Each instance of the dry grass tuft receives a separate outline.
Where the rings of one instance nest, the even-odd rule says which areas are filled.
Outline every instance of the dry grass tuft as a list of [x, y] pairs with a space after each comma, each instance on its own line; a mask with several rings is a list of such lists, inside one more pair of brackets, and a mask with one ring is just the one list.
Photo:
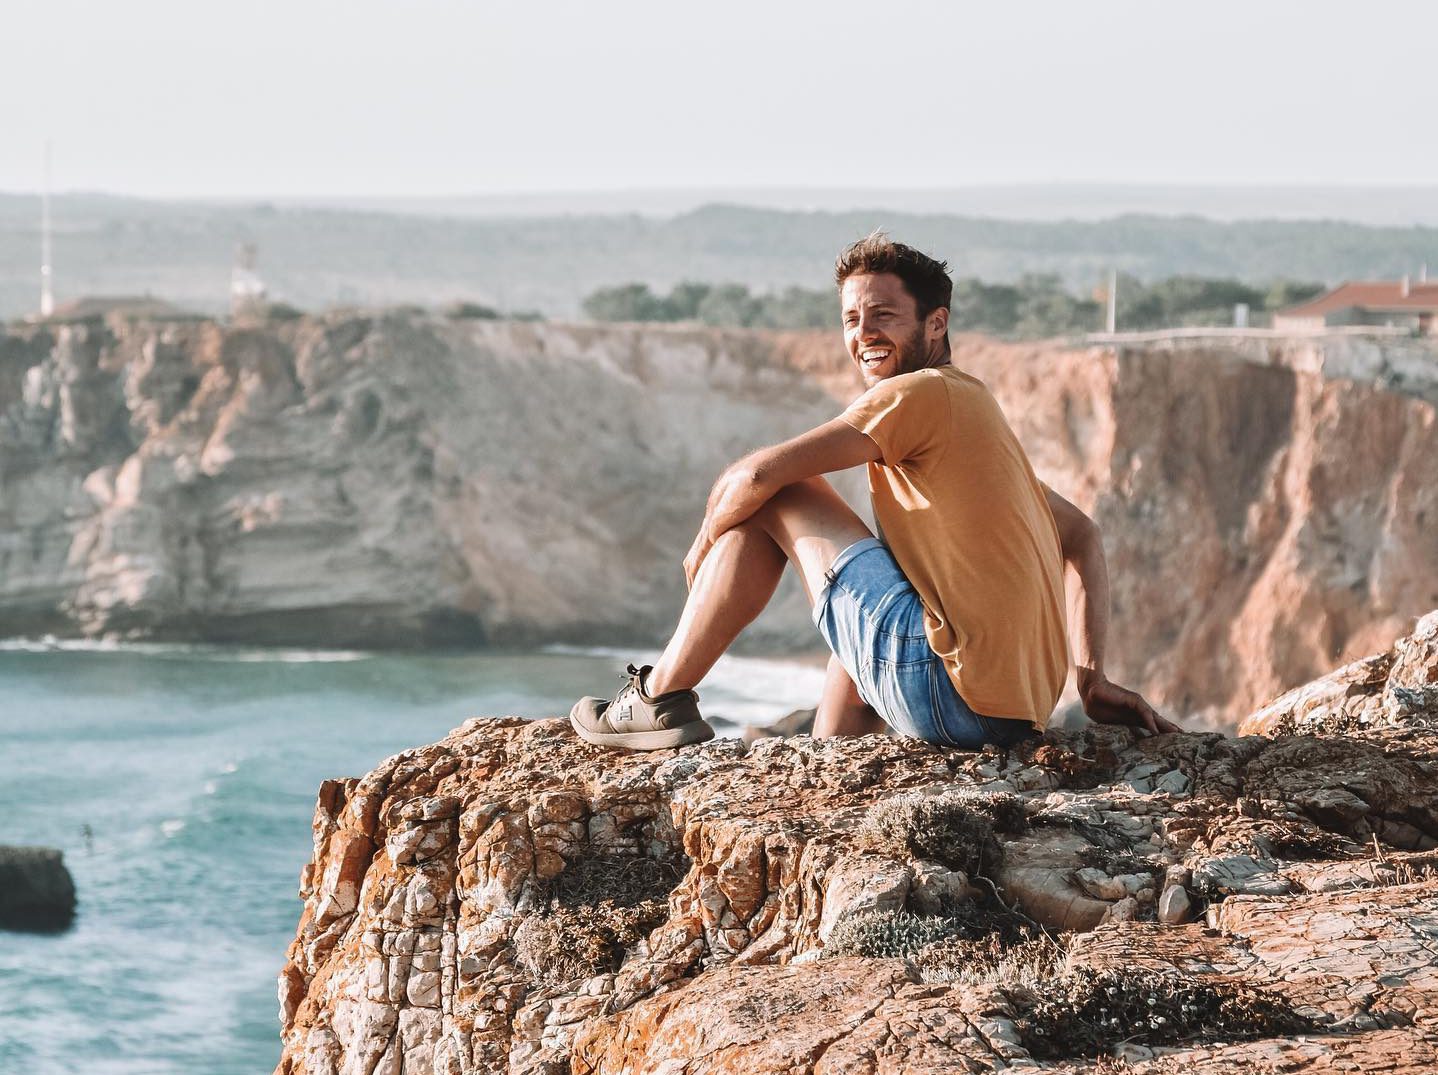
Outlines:
[[927, 859], [974, 876], [988, 876], [1002, 863], [1002, 848], [995, 836], [996, 832], [1021, 832], [1027, 823], [1022, 798], [1008, 793], [989, 794], [965, 792], [932, 797], [908, 794], [885, 800], [872, 806], [854, 834], [859, 845], [897, 859]]
[[620, 906], [631, 906], [655, 899], [666, 898], [682, 877], [688, 866], [688, 860], [679, 857], [660, 859], [645, 856], [591, 853], [569, 865], [553, 882], [551, 897], [561, 907], [587, 907], [608, 901]]
[[1066, 950], [1048, 936], [1035, 931], [1022, 940], [1008, 941], [996, 933], [975, 940], [955, 936], [932, 945], [917, 954], [912, 962], [923, 982], [1037, 990], [1060, 974]]
[[667, 918], [667, 901], [650, 900], [630, 907], [620, 907], [608, 901], [592, 907], [557, 907], [548, 914], [531, 916], [520, 925], [512, 941], [516, 959], [534, 981], [547, 984], [559, 984], [617, 970], [623, 961], [624, 953]]
[[627, 951], [668, 918], [668, 894], [687, 870], [687, 860], [679, 856], [662, 860], [643, 856], [592, 853], [570, 864], [552, 883], [548, 908], [523, 920], [512, 940], [517, 961], [535, 983], [558, 984], [618, 970]]

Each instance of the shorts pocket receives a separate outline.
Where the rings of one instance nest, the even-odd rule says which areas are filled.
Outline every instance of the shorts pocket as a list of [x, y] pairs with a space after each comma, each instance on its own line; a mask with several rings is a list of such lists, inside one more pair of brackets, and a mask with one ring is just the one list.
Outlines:
[[922, 605], [915, 590], [909, 582], [903, 581], [885, 592], [869, 614], [874, 627], [884, 634], [905, 642], [920, 640], [924, 642], [924, 653], [932, 655], [932, 650], [928, 648]]

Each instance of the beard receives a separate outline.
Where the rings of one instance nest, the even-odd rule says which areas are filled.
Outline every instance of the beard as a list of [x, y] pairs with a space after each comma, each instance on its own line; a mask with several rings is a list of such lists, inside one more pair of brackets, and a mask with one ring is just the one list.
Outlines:
[[909, 337], [897, 345], [897, 374], [912, 372], [925, 368], [930, 365], [928, 350], [925, 338], [925, 330], [922, 323]]

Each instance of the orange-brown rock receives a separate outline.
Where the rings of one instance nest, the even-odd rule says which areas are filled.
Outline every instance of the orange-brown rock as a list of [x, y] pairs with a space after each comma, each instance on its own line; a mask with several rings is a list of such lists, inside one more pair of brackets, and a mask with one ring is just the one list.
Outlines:
[[1412, 635], [1398, 640], [1391, 649], [1355, 661], [1327, 675], [1284, 694], [1256, 710], [1240, 723], [1239, 734], [1277, 735], [1298, 732], [1339, 732], [1362, 728], [1428, 725], [1438, 726], [1438, 612], [1428, 614], [1419, 621]]
[[[474, 719], [441, 742], [393, 757], [363, 779], [327, 782], [316, 805], [314, 858], [302, 875], [303, 916], [280, 981], [285, 1075], [354, 1072], [622, 1073], [1084, 1071], [1108, 1053], [1143, 1071], [1317, 1070], [1432, 1071], [1438, 1017], [1438, 731], [1401, 715], [1345, 735], [1253, 737], [1183, 734], [1139, 740], [1122, 728], [1056, 732], [1013, 752], [964, 753], [897, 738], [722, 740], [678, 751], [631, 755], [583, 744], [562, 720]], [[1075, 989], [1121, 997], [1108, 1024], [1075, 1007], [1083, 1035], [1052, 1021]], [[1424, 684], [1438, 669], [1424, 629], [1399, 644], [1392, 665]], [[1216, 1013], [1213, 1028], [1182, 1022], [1206, 1004]]]

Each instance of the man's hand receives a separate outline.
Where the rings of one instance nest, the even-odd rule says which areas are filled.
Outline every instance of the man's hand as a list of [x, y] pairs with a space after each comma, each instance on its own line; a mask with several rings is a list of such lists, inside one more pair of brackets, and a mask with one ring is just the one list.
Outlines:
[[1097, 723], [1129, 726], [1144, 729], [1153, 734], [1179, 732], [1180, 727], [1160, 714], [1138, 693], [1114, 684], [1101, 672], [1091, 669], [1081, 668], [1078, 672], [1078, 687], [1085, 715]]
[[692, 589], [695, 578], [704, 560], [714, 543], [707, 535], [707, 525], [701, 527], [683, 562], [687, 588]]

